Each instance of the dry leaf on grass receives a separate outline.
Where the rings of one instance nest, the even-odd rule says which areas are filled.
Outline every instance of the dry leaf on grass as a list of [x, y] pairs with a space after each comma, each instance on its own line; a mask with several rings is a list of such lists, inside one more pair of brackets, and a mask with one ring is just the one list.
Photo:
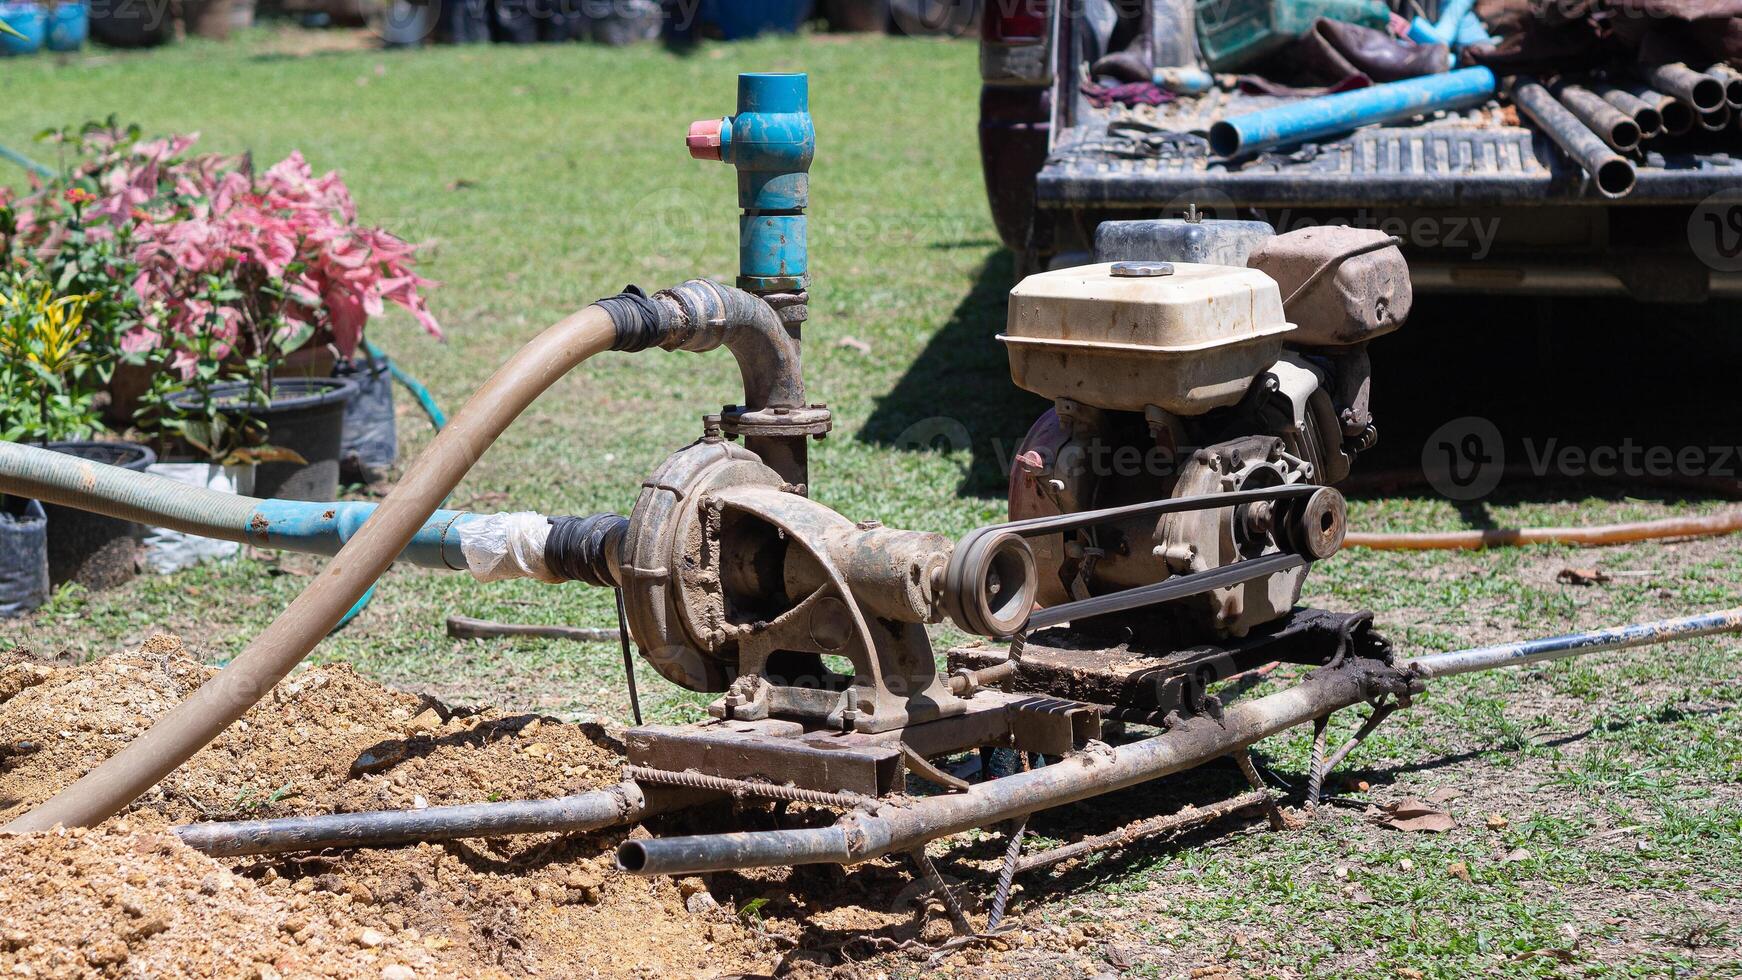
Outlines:
[[1597, 568], [1580, 568], [1568, 567], [1563, 569], [1556, 575], [1556, 581], [1561, 584], [1578, 585], [1582, 586], [1607, 583], [1611, 581], [1611, 576]]
[[1402, 831], [1440, 833], [1456, 828], [1456, 823], [1451, 815], [1415, 798], [1406, 798], [1393, 803], [1385, 805], [1376, 816], [1376, 822], [1381, 826]]
[[871, 344], [850, 335], [844, 335], [838, 339], [835, 346], [839, 348], [848, 348], [863, 354], [870, 354], [872, 350]]

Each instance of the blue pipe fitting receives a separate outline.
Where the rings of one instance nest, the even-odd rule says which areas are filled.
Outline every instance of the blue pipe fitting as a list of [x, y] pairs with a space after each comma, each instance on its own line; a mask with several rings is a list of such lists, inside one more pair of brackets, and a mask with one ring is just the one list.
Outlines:
[[686, 142], [693, 158], [718, 160], [736, 167], [741, 209], [739, 287], [759, 294], [803, 290], [809, 282], [806, 210], [808, 206], [809, 170], [815, 152], [815, 131], [808, 104], [808, 75], [801, 73], [748, 73], [739, 75], [737, 115], [692, 123]]
[[[333, 556], [363, 525], [376, 510], [376, 503], [360, 502], [324, 503], [269, 499], [260, 502], [254, 509], [247, 526], [248, 542], [259, 547]], [[396, 560], [424, 567], [462, 571], [468, 568], [462, 551], [458, 527], [483, 515], [450, 510], [438, 510], [427, 520]]]

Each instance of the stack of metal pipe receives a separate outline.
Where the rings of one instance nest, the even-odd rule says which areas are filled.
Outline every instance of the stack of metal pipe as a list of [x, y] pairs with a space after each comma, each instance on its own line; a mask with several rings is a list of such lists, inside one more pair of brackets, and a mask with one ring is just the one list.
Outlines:
[[1639, 68], [1637, 79], [1622, 83], [1610, 79], [1585, 84], [1563, 80], [1551, 90], [1534, 79], [1520, 76], [1513, 84], [1511, 96], [1515, 105], [1585, 171], [1598, 193], [1611, 199], [1626, 196], [1636, 184], [1636, 166], [1650, 141], [1702, 132], [1721, 132], [1733, 129], [1742, 105], [1742, 73], [1722, 63], [1701, 71], [1681, 63]]

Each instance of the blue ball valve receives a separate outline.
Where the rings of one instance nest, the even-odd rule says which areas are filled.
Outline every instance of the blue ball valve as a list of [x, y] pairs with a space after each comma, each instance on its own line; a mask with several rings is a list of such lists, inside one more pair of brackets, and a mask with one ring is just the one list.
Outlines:
[[748, 73], [739, 75], [737, 115], [692, 123], [686, 141], [692, 158], [724, 161], [737, 169], [740, 208], [740, 267], [737, 286], [756, 293], [799, 292], [809, 284], [805, 210], [808, 206], [809, 168], [815, 152], [815, 132], [808, 104], [808, 75], [801, 73]]

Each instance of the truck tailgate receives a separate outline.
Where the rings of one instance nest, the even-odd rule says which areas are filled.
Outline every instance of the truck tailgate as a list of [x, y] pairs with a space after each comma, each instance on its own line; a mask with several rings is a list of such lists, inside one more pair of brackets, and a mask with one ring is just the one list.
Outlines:
[[[1413, 124], [1368, 127], [1345, 136], [1231, 162], [1212, 157], [1203, 134], [1215, 120], [1277, 104], [1275, 98], [1219, 92], [1162, 106], [1087, 110], [1080, 123], [1063, 131], [1038, 178], [1037, 196], [1040, 207], [1148, 208], [1213, 191], [1243, 205], [1344, 205], [1421, 207], [1588, 203], [1606, 205], [1696, 203], [1715, 193], [1742, 188], [1742, 160], [1722, 151], [1647, 152], [1638, 163], [1638, 183], [1629, 196], [1612, 202], [1595, 194], [1579, 166], [1564, 157], [1547, 137], [1512, 120], [1510, 114], [1490, 105]], [[1735, 130], [1712, 135], [1714, 143], [1735, 140]]]

